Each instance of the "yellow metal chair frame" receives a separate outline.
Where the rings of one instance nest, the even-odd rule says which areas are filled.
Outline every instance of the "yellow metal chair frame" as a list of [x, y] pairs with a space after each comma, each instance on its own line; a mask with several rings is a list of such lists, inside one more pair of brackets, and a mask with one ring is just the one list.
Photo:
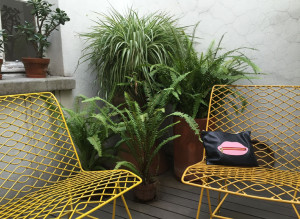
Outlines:
[[116, 198], [121, 197], [129, 217], [132, 218], [123, 195], [136, 186], [141, 183], [141, 178], [126, 170], [84, 171], [81, 166], [61, 109], [57, 100], [52, 93], [36, 93], [4, 96], [0, 96], [0, 218], [60, 218], [64, 217], [73, 218], [98, 218], [90, 214], [113, 200], [112, 218], [115, 218]]
[[[300, 115], [299, 111], [300, 107], [300, 86], [225, 86], [219, 85], [213, 87], [209, 107], [207, 130], [235, 133], [242, 131], [252, 131], [251, 138], [256, 140], [253, 145], [255, 149], [255, 154], [259, 163], [259, 167], [239, 167], [216, 165], [206, 165], [205, 154], [202, 161], [187, 168], [182, 177], [182, 182], [194, 186], [200, 187], [201, 189], [197, 214], [198, 219], [204, 192], [206, 190], [210, 214], [210, 218], [229, 218], [218, 215], [222, 205], [229, 194], [253, 198], [287, 203], [291, 204], [298, 218], [300, 218], [300, 215], [296, 207], [300, 205], [300, 193], [299, 189], [300, 183], [300, 156], [299, 133]], [[219, 203], [216, 208], [212, 210], [209, 190], [219, 191]], [[225, 195], [221, 198], [222, 192]]]

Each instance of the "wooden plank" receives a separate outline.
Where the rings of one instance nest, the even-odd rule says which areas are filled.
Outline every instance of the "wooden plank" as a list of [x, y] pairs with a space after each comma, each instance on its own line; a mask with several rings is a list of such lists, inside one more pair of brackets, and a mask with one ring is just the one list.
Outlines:
[[[294, 211], [291, 205], [285, 203], [275, 202], [263, 200], [248, 198], [240, 196], [234, 195], [229, 195], [228, 198], [224, 204], [227, 203], [234, 203], [252, 207], [256, 209], [258, 208], [265, 211], [275, 212], [276, 213], [281, 214], [284, 216], [290, 217], [294, 217]], [[160, 177], [160, 179], [162, 179], [161, 187], [165, 186], [174, 189], [188, 192], [192, 194], [197, 194], [198, 198], [195, 199], [198, 200], [199, 198], [200, 190], [201, 188], [190, 186], [182, 183], [176, 180], [173, 176], [168, 173]], [[218, 193], [213, 191], [210, 192], [212, 198], [217, 199]]]
[[151, 203], [150, 205], [154, 207], [159, 208], [166, 211], [172, 212], [181, 217], [178, 218], [195, 218], [196, 214], [196, 210], [192, 208], [187, 207], [183, 205], [180, 205], [176, 202], [171, 202], [168, 200], [166, 200], [160, 199], [156, 201]]
[[[128, 217], [128, 215], [122, 201], [121, 200], [117, 200], [116, 209], [116, 218], [123, 219], [127, 219]], [[142, 213], [131, 208], [131, 206], [128, 207], [133, 218], [142, 219], [155, 219], [157, 218], [150, 215]], [[99, 212], [109, 214], [109, 216], [104, 217], [98, 216], [96, 217], [103, 218], [111, 218], [112, 216], [113, 203], [109, 203], [98, 210], [96, 211]], [[128, 202], [128, 200], [126, 200], [126, 201], [129, 206]]]
[[[195, 217], [196, 215], [198, 204], [198, 199], [196, 200], [187, 199], [186, 197], [179, 197], [181, 196], [165, 193], [161, 195], [160, 199], [165, 200], [169, 201], [168, 202], [187, 207], [190, 211], [191, 216]], [[230, 207], [228, 208], [222, 208], [222, 215], [231, 216], [229, 217], [238, 218], [249, 219], [260, 218], [264, 218], [257, 215], [255, 216], [247, 214], [244, 212], [235, 210], [235, 208]], [[208, 218], [209, 216], [209, 211], [208, 204], [204, 202], [201, 207], [201, 214], [204, 218]], [[212, 200], [212, 208], [214, 209], [216, 206], [216, 200]]]
[[[169, 187], [171, 187], [193, 193], [200, 194], [200, 192], [201, 188], [185, 184], [180, 181], [176, 180], [171, 171], [170, 171], [161, 176], [160, 174], [159, 178], [161, 183], [161, 185]], [[264, 201], [267, 205], [271, 205], [273, 207], [275, 206], [276, 208], [280, 206], [283, 208], [287, 208], [288, 204], [279, 202], [265, 201]], [[234, 197], [232, 200], [237, 200], [237, 202], [241, 202], [240, 201], [241, 196], [231, 196]], [[211, 196], [217, 198], [217, 192], [213, 192]], [[258, 201], [259, 199], [246, 198], [245, 200], [253, 200]]]
[[132, 210], [149, 215], [155, 218], [159, 218], [160, 219], [164, 218], [167, 219], [171, 218], [174, 219], [187, 219], [194, 218], [194, 216], [192, 217], [180, 214], [177, 213], [179, 212], [174, 212], [175, 209], [170, 210], [169, 208], [166, 208], [167, 203], [163, 201], [157, 200], [150, 202], [146, 204], [136, 202], [127, 199], [128, 204]]
[[[249, 199], [244, 197], [232, 196], [228, 196], [228, 198], [222, 207], [222, 209], [225, 213], [227, 210], [232, 211], [237, 211], [234, 209], [239, 209], [238, 211], [254, 217], [270, 218], [274, 218], [278, 216], [281, 218], [294, 218], [293, 210], [289, 204], [284, 208], [280, 206], [280, 208], [275, 208], [271, 205], [262, 200], [253, 199]], [[161, 196], [165, 193], [169, 195], [177, 194], [176, 196], [195, 202], [194, 206], [196, 209], [198, 205], [199, 195], [194, 193], [183, 191], [185, 190], [176, 189], [169, 187], [165, 187], [161, 184]], [[208, 212], [208, 206], [206, 197], [205, 193], [203, 206], [202, 211]], [[213, 208], [217, 206], [217, 199], [213, 196], [211, 200]], [[185, 201], [189, 204], [193, 204], [191, 202]], [[185, 200], [181, 201], [184, 205]], [[177, 199], [176, 197], [172, 199]], [[209, 193], [212, 195], [212, 192]]]
[[[112, 205], [113, 204], [109, 203], [89, 215], [99, 218], [112, 218]], [[85, 210], [83, 211], [86, 212], [97, 206], [96, 204], [89, 204]], [[116, 213], [116, 219], [124, 219], [127, 217], [124, 217], [120, 214], [118, 214]], [[116, 212], [119, 210], [116, 206]]]
[[[268, 218], [272, 217], [287, 218], [295, 218], [294, 212], [290, 204], [273, 202], [262, 200], [254, 199], [238, 196], [233, 195], [229, 195], [227, 199], [221, 209], [227, 208], [227, 210], [235, 209], [239, 209], [240, 212], [244, 212], [255, 217], [259, 217]], [[178, 181], [169, 173], [160, 176], [161, 183], [161, 187], [160, 189], [162, 193], [175, 194], [178, 196], [178, 194], [184, 194], [183, 198], [187, 198], [187, 200], [198, 202], [200, 190], [200, 188], [186, 185]], [[212, 206], [216, 206], [217, 201], [218, 192], [211, 191]], [[206, 193], [204, 199], [204, 204], [202, 210], [208, 210], [207, 204]], [[198, 203], [193, 206], [197, 207]]]

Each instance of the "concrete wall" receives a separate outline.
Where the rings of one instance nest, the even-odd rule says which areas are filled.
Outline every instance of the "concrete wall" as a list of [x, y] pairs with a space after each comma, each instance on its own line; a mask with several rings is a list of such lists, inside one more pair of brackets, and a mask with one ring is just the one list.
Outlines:
[[[96, 95], [97, 87], [93, 82], [95, 77], [90, 74], [87, 63], [78, 65], [78, 61], [81, 55], [81, 51], [84, 46], [83, 41], [77, 34], [88, 31], [97, 15], [93, 12], [102, 12], [107, 13], [109, 8], [113, 7], [119, 11], [125, 11], [128, 6], [138, 10], [141, 14], [148, 13], [160, 10], [169, 12], [179, 18], [178, 25], [193, 25], [200, 21], [196, 35], [201, 38], [196, 48], [200, 51], [205, 51], [212, 40], [219, 40], [222, 35], [226, 33], [223, 43], [223, 47], [227, 49], [231, 49], [239, 47], [252, 47], [257, 49], [257, 51], [244, 52], [250, 56], [266, 75], [262, 76], [259, 80], [254, 81], [255, 84], [286, 84], [299, 85], [300, 81], [299, 71], [300, 67], [300, 1], [296, 0], [251, 0], [253, 1], [245, 0], [187, 0], [183, 1], [175, 0], [154, 1], [136, 0], [109, 0], [105, 1], [93, 0], [57, 0], [60, 8], [66, 11], [72, 20], [65, 25], [61, 27], [63, 66], [65, 75], [74, 75], [76, 78], [77, 88], [71, 92], [61, 94], [63, 100], [69, 100], [74, 96], [80, 94], [84, 94], [88, 96], [92, 96]], [[241, 83], [250, 83], [246, 81]]]

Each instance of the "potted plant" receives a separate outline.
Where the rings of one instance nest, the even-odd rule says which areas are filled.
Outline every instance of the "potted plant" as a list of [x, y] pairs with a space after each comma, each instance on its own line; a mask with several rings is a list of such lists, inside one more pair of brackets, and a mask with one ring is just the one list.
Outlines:
[[[156, 196], [157, 182], [152, 171], [150, 169], [153, 160], [164, 145], [180, 136], [178, 135], [167, 137], [164, 134], [177, 123], [175, 122], [163, 127], [162, 123], [168, 118], [175, 115], [184, 118], [194, 131], [199, 137], [199, 133], [197, 125], [192, 118], [185, 114], [180, 112], [166, 113], [165, 107], [169, 97], [176, 85], [183, 77], [179, 77], [171, 87], [160, 91], [153, 96], [148, 96], [146, 104], [142, 106], [127, 93], [125, 91], [125, 103], [126, 107], [121, 107], [125, 104], [116, 107], [107, 101], [99, 97], [92, 99], [96, 99], [100, 100], [110, 107], [112, 111], [116, 113], [120, 119], [120, 121], [116, 123], [116, 129], [120, 133], [121, 141], [117, 144], [119, 145], [124, 141], [128, 147], [129, 152], [134, 156], [135, 160], [134, 164], [127, 161], [122, 161], [118, 162], [115, 168], [117, 169], [123, 166], [128, 168], [142, 178], [143, 183], [137, 187], [134, 191], [135, 196], [142, 201], [147, 201], [152, 200]], [[149, 87], [144, 84], [143, 86], [146, 91]]]
[[3, 63], [3, 59], [2, 56], [4, 53], [4, 44], [5, 44], [7, 40], [7, 36], [9, 35], [6, 34], [4, 29], [3, 29], [1, 30], [0, 31], [0, 58], [1, 56], [0, 61], [0, 80], [2, 80], [1, 68]]
[[[178, 48], [178, 52], [173, 57], [173, 64], [171, 67], [163, 66], [157, 66], [157, 72], [153, 79], [158, 81], [161, 86], [168, 86], [172, 79], [184, 74], [189, 73], [178, 85], [170, 102], [174, 105], [175, 110], [185, 113], [195, 119], [199, 126], [200, 130], [206, 130], [208, 108], [211, 90], [214, 84], [232, 84], [238, 80], [243, 79], [252, 79], [252, 76], [258, 74], [259, 68], [246, 56], [242, 52], [243, 49], [252, 49], [250, 48], [238, 48], [220, 54], [221, 50], [221, 43], [224, 36], [222, 37], [216, 46], [214, 40], [210, 45], [206, 53], [202, 52], [199, 56], [193, 47], [193, 37], [191, 41], [187, 36], [184, 44], [177, 44]], [[180, 117], [175, 117], [174, 122], [181, 121], [174, 128], [174, 134], [182, 136], [174, 141], [174, 173], [177, 178], [181, 178], [186, 167], [202, 160], [203, 154], [203, 148], [202, 144], [184, 121]]]
[[[114, 9], [108, 14], [100, 14], [99, 18], [95, 23], [90, 32], [81, 34], [86, 41], [86, 46], [83, 51], [82, 62], [88, 61], [93, 70], [97, 75], [99, 82], [101, 92], [105, 98], [113, 97], [117, 86], [121, 84], [125, 85], [117, 89], [121, 95], [126, 91], [133, 97], [144, 103], [145, 97], [142, 87], [138, 86], [138, 81], [146, 81], [150, 84], [154, 83], [149, 74], [150, 66], [156, 64], [170, 64], [172, 55], [176, 52], [176, 41], [181, 41], [184, 37], [184, 29], [176, 26], [176, 19], [169, 15], [161, 12], [152, 13], [141, 17], [136, 11], [131, 8], [123, 15]], [[131, 83], [135, 86], [126, 86]]]
[[52, 8], [53, 4], [51, 4], [44, 0], [28, 0], [28, 5], [33, 8], [31, 13], [35, 18], [35, 24], [25, 21], [25, 24], [19, 25], [15, 27], [19, 34], [25, 35], [26, 40], [32, 44], [36, 52], [36, 57], [21, 58], [24, 65], [27, 77], [36, 78], [45, 78], [50, 60], [50, 59], [44, 57], [45, 50], [52, 44], [48, 40], [49, 36], [54, 30], [58, 30], [59, 25], [64, 25], [66, 21], [70, 21], [70, 19], [64, 11], [58, 8], [54, 9]]
[[83, 102], [88, 99], [90, 99], [82, 95], [76, 97], [74, 104], [73, 109], [62, 108], [67, 115], [66, 120], [67, 124], [74, 143], [77, 148], [80, 161], [83, 169], [88, 171], [108, 169], [110, 164], [112, 165], [117, 159], [117, 157], [113, 155], [115, 151], [113, 147], [108, 146], [107, 143], [111, 137], [115, 134], [114, 130], [114, 126], [112, 126], [104, 120], [101, 120], [101, 118], [111, 118], [113, 115], [110, 113], [108, 108], [102, 107], [101, 108], [94, 103], [96, 102]]

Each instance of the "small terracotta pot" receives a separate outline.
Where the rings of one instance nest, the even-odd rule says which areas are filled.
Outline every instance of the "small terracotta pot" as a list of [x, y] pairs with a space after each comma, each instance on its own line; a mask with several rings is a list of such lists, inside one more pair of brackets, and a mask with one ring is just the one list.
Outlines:
[[149, 184], [141, 184], [134, 188], [134, 194], [137, 199], [142, 202], [146, 202], [155, 199], [157, 192], [158, 185], [158, 181], [153, 182], [155, 183]]
[[3, 59], [0, 59], [0, 80], [2, 80], [1, 68], [3, 63]]
[[[174, 122], [180, 121], [180, 123], [175, 125], [173, 130], [175, 135], [179, 134], [181, 136], [174, 140], [174, 173], [177, 179], [180, 180], [182, 175], [187, 167], [191, 165], [201, 161], [203, 158], [203, 145], [193, 131], [185, 121], [185, 120], [179, 117], [174, 117]], [[199, 126], [200, 131], [206, 130], [207, 117], [202, 119], [194, 119]]]
[[[156, 176], [161, 174], [165, 172], [169, 169], [169, 166], [167, 158], [165, 154], [161, 149], [154, 158], [150, 166], [150, 174]], [[122, 144], [121, 145], [121, 149], [118, 153], [118, 156], [124, 160], [130, 162], [136, 166], [137, 166], [137, 162], [135, 157], [131, 154], [126, 151], [129, 151], [128, 146], [124, 143]]]
[[22, 58], [22, 62], [23, 62], [25, 68], [26, 76], [30, 78], [44, 78], [47, 76], [47, 72], [48, 66], [50, 62], [50, 59], [38, 58]]

